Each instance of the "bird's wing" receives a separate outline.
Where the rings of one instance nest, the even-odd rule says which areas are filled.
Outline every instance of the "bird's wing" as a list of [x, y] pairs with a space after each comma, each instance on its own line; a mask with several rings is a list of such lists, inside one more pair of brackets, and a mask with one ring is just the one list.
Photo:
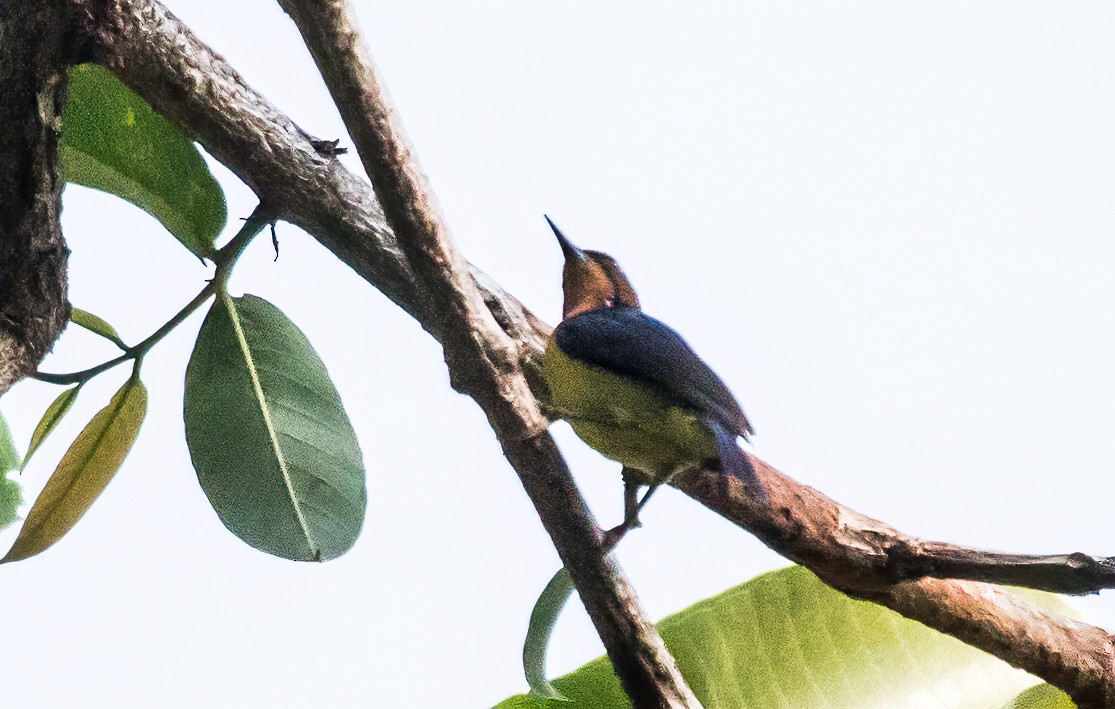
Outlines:
[[742, 435], [746, 439], [753, 431], [744, 413], [722, 380], [703, 362], [678, 333], [663, 323], [634, 308], [601, 308], [561, 321], [554, 334], [557, 344], [565, 354], [573, 358], [654, 386], [682, 404], [702, 412], [734, 435]]

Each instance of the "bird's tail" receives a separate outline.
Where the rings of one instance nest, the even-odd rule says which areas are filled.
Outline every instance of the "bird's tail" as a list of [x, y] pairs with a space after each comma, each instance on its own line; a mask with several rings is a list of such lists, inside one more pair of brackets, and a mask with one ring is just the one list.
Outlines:
[[736, 437], [719, 423], [712, 421], [707, 422], [714, 434], [718, 448], [722, 470], [740, 479], [747, 487], [751, 495], [759, 502], [766, 502], [766, 493], [765, 489], [758, 479], [752, 461], [737, 444]]

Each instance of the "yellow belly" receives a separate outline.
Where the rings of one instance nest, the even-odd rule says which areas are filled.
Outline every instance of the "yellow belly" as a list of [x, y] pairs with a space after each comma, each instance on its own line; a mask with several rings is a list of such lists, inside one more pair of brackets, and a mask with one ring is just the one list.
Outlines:
[[581, 439], [603, 455], [646, 474], [650, 481], [661, 480], [683, 468], [717, 457], [716, 442], [711, 432], [694, 411], [685, 407], [653, 388], [624, 377], [570, 358], [551, 339], [544, 354], [543, 370], [550, 392], [552, 408], [568, 421]]

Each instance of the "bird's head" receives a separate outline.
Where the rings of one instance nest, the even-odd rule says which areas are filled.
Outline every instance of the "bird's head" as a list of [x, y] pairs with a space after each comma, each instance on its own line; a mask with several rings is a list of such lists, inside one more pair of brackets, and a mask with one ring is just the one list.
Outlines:
[[554, 232], [563, 252], [565, 260], [562, 283], [564, 296], [563, 320], [594, 309], [616, 307], [639, 308], [639, 300], [630, 282], [612, 257], [601, 252], [581, 249], [572, 244], [547, 215], [546, 219]]

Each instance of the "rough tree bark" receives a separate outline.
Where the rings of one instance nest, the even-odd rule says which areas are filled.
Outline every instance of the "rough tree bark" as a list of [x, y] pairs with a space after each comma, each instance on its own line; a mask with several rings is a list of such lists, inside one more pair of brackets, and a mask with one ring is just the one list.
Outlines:
[[59, 174], [59, 140], [72, 36], [66, 32], [42, 32], [41, 27], [70, 27], [68, 7], [58, 3], [41, 3], [34, 0], [13, 0], [0, 4], [0, 121], [0, 229], [0, 395], [34, 370], [53, 345], [68, 317], [66, 264], [68, 255], [60, 225], [62, 179]]

